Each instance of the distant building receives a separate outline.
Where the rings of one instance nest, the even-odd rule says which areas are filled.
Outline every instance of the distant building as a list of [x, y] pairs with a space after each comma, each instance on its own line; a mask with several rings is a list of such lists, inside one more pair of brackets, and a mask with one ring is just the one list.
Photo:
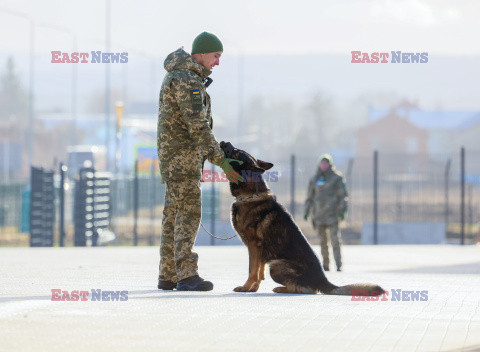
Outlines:
[[428, 150], [427, 146], [428, 134], [425, 130], [416, 126], [407, 119], [392, 111], [381, 118], [359, 129], [357, 133], [357, 148], [356, 153], [357, 167], [363, 172], [372, 171], [372, 154], [376, 149], [380, 155], [380, 163], [382, 167], [396, 173], [415, 173], [420, 171], [423, 167], [428, 156]]
[[[427, 152], [431, 157], [442, 156], [448, 153], [457, 152], [461, 146], [465, 146], [467, 149], [480, 151], [480, 144], [473, 131], [480, 131], [480, 111], [450, 111], [428, 110], [422, 110], [415, 106], [405, 104], [401, 104], [392, 110], [386, 109], [377, 109], [369, 107], [368, 114], [371, 122], [365, 129], [383, 119], [394, 111], [394, 114], [401, 117], [419, 129], [427, 132]], [[384, 128], [389, 128], [391, 124], [396, 123], [392, 121], [391, 123], [383, 122]], [[382, 131], [388, 134], [387, 130]]]
[[379, 119], [359, 129], [357, 133], [357, 147], [356, 154], [359, 156], [370, 156], [376, 150], [386, 153], [393, 153], [413, 155], [424, 155], [428, 153], [427, 143], [428, 139], [428, 134], [426, 130], [418, 127], [407, 119], [394, 112], [390, 112]]

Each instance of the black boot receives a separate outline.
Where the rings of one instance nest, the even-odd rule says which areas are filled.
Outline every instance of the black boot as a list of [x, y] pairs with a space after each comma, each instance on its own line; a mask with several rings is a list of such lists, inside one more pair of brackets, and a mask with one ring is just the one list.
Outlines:
[[177, 283], [176, 289], [180, 291], [209, 291], [213, 289], [213, 283], [209, 281], [207, 281], [203, 279], [197, 275], [194, 276], [181, 280]]
[[165, 290], [172, 290], [176, 287], [176, 283], [172, 282], [173, 281], [159, 280], [158, 283], [158, 289]]

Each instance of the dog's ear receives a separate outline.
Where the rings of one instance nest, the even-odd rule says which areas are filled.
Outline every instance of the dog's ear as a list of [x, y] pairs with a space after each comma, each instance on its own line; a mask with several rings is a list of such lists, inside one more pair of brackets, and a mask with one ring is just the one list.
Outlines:
[[257, 159], [257, 162], [258, 166], [264, 170], [268, 170], [272, 168], [274, 165], [274, 164], [260, 160], [261, 159]]

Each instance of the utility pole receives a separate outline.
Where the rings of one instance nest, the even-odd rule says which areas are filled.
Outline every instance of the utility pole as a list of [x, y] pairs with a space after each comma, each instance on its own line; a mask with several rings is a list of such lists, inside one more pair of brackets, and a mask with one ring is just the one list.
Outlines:
[[[111, 171], [110, 144], [110, 64], [105, 64], [105, 120], [106, 135], [105, 136], [106, 158], [106, 165], [107, 171]], [[105, 31], [106, 52], [110, 52], [110, 0], [106, 0], [106, 24]]]

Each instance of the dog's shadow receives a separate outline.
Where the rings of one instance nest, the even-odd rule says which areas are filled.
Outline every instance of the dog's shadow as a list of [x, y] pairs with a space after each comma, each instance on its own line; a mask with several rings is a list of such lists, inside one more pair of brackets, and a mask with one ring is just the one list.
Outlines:
[[[209, 293], [198, 291], [188, 291], [164, 290], [153, 289], [151, 290], [146, 290], [128, 291], [129, 296], [128, 300], [143, 299], [161, 299], [184, 298], [226, 298], [230, 297], [234, 298], [239, 297], [243, 298], [262, 297], [278, 297], [295, 296], [293, 297], [302, 296], [316, 296], [309, 294], [284, 293], [280, 294], [272, 292], [240, 292], [218, 293], [211, 291]], [[143, 295], [141, 296], [135, 296], [137, 295]]]

